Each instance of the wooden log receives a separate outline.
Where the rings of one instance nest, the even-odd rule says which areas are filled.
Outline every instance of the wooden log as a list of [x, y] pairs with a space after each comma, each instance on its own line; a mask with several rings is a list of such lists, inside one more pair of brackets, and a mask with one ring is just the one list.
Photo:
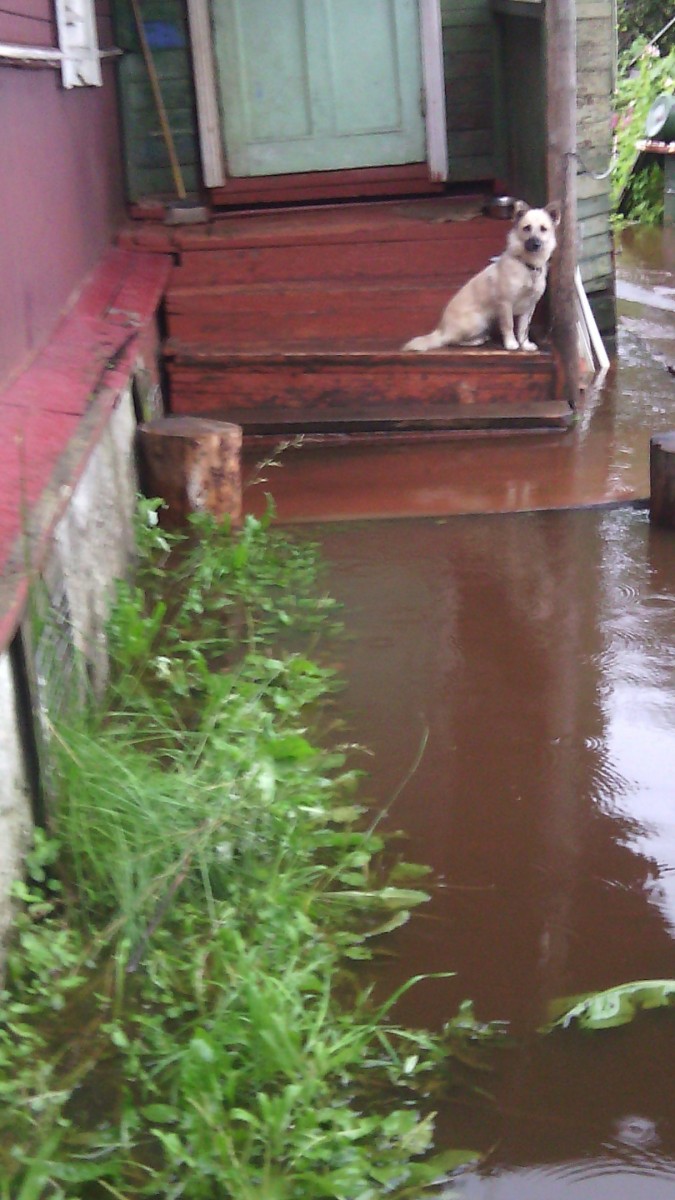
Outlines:
[[650, 444], [650, 521], [655, 524], [675, 529], [675, 431], [652, 437]]
[[168, 526], [180, 525], [190, 513], [209, 512], [219, 519], [229, 516], [235, 522], [240, 519], [242, 504], [241, 481], [241, 460], [242, 430], [240, 426], [222, 421], [189, 416], [176, 416], [157, 419], [138, 427], [143, 487], [147, 495], [161, 497], [168, 507], [162, 511], [162, 523]]

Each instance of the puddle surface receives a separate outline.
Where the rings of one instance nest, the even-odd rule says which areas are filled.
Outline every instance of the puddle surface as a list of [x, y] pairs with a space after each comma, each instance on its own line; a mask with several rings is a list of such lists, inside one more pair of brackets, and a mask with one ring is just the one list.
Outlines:
[[384, 971], [382, 985], [387, 991], [410, 974], [454, 970], [456, 979], [429, 981], [406, 994], [399, 1014], [410, 1023], [441, 1025], [465, 996], [473, 998], [479, 1018], [509, 1020], [517, 1048], [498, 1054], [495, 1074], [483, 1081], [493, 1100], [462, 1097], [439, 1112], [440, 1138], [487, 1153], [484, 1168], [464, 1174], [458, 1185], [464, 1200], [662, 1200], [675, 1188], [675, 1013], [648, 1013], [630, 1027], [592, 1035], [569, 1033], [543, 1039], [537, 1032], [550, 999], [637, 979], [675, 977], [675, 536], [651, 529], [643, 512], [616, 510], [354, 523], [311, 528], [331, 565], [330, 591], [344, 602], [347, 631], [341, 667], [349, 684], [340, 702], [351, 732], [373, 752], [366, 764], [375, 806], [392, 805], [388, 825], [406, 833], [405, 855], [431, 864], [440, 883], [423, 912], [394, 936], [399, 959]]

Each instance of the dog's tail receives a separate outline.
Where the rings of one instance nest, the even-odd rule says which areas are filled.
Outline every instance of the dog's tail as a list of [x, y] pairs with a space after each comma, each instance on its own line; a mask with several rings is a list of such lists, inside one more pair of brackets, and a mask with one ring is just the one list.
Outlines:
[[424, 352], [429, 350], [442, 348], [446, 344], [446, 340], [440, 330], [436, 329], [429, 334], [416, 337], [407, 342], [402, 348], [405, 351], [411, 351]]

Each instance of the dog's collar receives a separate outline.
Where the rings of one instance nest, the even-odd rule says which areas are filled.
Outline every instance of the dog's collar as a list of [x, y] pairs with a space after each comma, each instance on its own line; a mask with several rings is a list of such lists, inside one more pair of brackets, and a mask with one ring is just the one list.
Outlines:
[[535, 274], [539, 274], [543, 272], [544, 269], [543, 266], [539, 266], [531, 264], [528, 262], [524, 262], [524, 264], [528, 270]]

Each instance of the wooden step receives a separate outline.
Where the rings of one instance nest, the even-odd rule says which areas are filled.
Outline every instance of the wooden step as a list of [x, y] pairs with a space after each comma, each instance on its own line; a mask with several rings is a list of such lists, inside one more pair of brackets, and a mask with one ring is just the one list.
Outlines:
[[363, 281], [353, 284], [333, 281], [321, 284], [270, 284], [253, 287], [207, 287], [171, 289], [165, 301], [168, 336], [180, 342], [238, 350], [306, 349], [312, 346], [318, 349], [398, 350], [411, 336], [434, 328], [450, 294], [462, 284], [462, 276], [451, 276], [444, 282], [410, 282], [386, 288]]
[[[214, 417], [242, 424], [247, 431], [258, 427], [294, 430], [325, 429], [482, 426], [491, 416], [501, 421], [510, 415], [516, 424], [540, 408], [556, 400], [554, 362], [547, 352], [532, 355], [495, 349], [457, 349], [420, 354], [378, 351], [340, 353], [310, 350], [281, 353], [248, 352], [170, 342], [166, 348], [172, 412]], [[568, 405], [539, 413], [542, 420], [568, 414]]]
[[444, 238], [419, 240], [410, 235], [404, 240], [346, 243], [340, 240], [315, 243], [284, 244], [266, 247], [233, 245], [209, 250], [184, 251], [174, 272], [172, 284], [177, 287], [194, 287], [230, 284], [246, 284], [282, 281], [289, 283], [306, 280], [360, 279], [389, 280], [423, 276], [440, 280], [452, 275], [460, 275], [465, 279], [482, 269], [503, 246], [493, 239], [471, 238], [465, 242]]
[[293, 437], [302, 435], [327, 437], [333, 434], [352, 435], [396, 434], [472, 430], [527, 430], [566, 429], [572, 422], [572, 413], [566, 402], [550, 401], [533, 404], [495, 403], [448, 407], [445, 412], [438, 409], [420, 410], [414, 415], [407, 407], [394, 405], [373, 406], [366, 411], [343, 407], [336, 413], [322, 413], [313, 408], [285, 414], [272, 407], [252, 410], [232, 408], [227, 411], [227, 420], [241, 426], [247, 439], [275, 436]]

